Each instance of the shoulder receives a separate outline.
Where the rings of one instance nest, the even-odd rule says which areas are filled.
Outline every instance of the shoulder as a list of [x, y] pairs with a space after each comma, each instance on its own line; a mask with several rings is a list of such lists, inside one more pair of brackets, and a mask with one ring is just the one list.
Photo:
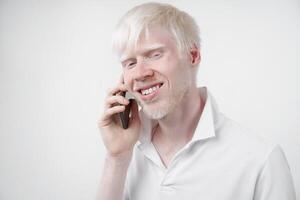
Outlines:
[[219, 126], [216, 127], [216, 142], [222, 146], [222, 150], [223, 156], [226, 157], [235, 165], [242, 166], [239, 168], [235, 168], [236, 170], [241, 169], [243, 176], [248, 178], [247, 181], [252, 179], [248, 177], [254, 177], [255, 185], [254, 200], [269, 199], [295, 199], [295, 192], [290, 168], [283, 150], [279, 144], [271, 141], [271, 140], [260, 135], [256, 132], [247, 127], [246, 127], [220, 113], [220, 121]]
[[258, 133], [247, 127], [228, 117], [221, 113], [220, 116], [221, 121], [216, 128], [216, 132], [217, 140], [219, 140], [221, 144], [225, 145], [229, 149], [234, 152], [237, 152], [234, 154], [246, 157], [253, 162], [255, 162], [260, 165], [264, 165], [264, 164], [271, 154], [279, 151], [275, 149], [282, 149], [277, 143], [273, 142], [268, 138], [264, 137]]

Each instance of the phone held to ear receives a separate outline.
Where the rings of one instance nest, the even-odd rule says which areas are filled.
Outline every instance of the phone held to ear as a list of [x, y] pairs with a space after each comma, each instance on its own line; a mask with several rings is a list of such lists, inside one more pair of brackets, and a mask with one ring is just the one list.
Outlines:
[[129, 104], [125, 106], [125, 110], [123, 112], [119, 113], [119, 116], [123, 129], [127, 129], [129, 125], [130, 112], [131, 110], [132, 101], [134, 101], [134, 100], [133, 96], [129, 95], [131, 94], [127, 92], [123, 92], [123, 91], [119, 94], [121, 95], [127, 99], [129, 100]]

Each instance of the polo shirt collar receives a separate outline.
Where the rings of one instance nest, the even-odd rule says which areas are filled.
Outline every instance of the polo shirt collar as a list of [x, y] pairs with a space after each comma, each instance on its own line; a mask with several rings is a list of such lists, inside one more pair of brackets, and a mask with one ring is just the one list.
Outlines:
[[195, 141], [207, 139], [216, 136], [215, 131], [218, 118], [218, 107], [209, 91], [208, 91], [206, 87], [202, 87], [204, 88], [199, 88], [201, 98], [205, 103], [201, 116], [199, 121], [192, 139], [192, 141]]
[[[218, 119], [218, 113], [219, 113], [217, 105], [214, 100], [212, 96], [205, 86], [198, 89], [199, 90], [201, 98], [205, 103], [201, 116], [191, 142], [207, 139], [216, 136], [215, 132]], [[138, 143], [139, 143], [139, 145], [152, 143], [151, 142], [152, 134], [152, 129], [156, 126], [157, 122], [156, 120], [149, 119], [146, 115], [141, 109], [139, 112], [139, 114], [141, 122], [141, 130]]]

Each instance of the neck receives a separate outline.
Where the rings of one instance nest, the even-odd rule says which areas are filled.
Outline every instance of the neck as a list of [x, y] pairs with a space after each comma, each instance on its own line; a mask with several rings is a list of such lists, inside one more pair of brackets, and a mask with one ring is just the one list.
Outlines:
[[163, 146], [173, 148], [180, 147], [187, 143], [192, 138], [202, 112], [205, 103], [201, 100], [200, 95], [199, 89], [195, 86], [190, 88], [186, 95], [177, 107], [173, 111], [163, 118], [158, 121], [158, 125], [153, 138], [153, 142], [157, 143], [164, 144]]

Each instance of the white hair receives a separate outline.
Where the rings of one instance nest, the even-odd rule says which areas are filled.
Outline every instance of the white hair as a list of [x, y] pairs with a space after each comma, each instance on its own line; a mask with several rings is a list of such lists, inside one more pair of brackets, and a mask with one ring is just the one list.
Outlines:
[[188, 53], [190, 49], [195, 47], [200, 49], [200, 41], [199, 30], [198, 26], [195, 21], [190, 15], [183, 11], [181, 11], [173, 6], [168, 4], [156, 3], [146, 3], [137, 6], [128, 11], [120, 20], [113, 35], [112, 46], [113, 50], [120, 56], [124, 51], [129, 50], [130, 51], [135, 49], [138, 41], [142, 33], [148, 34], [151, 27], [159, 27], [164, 28], [168, 31], [175, 41], [177, 45], [178, 49], [181, 53]]

